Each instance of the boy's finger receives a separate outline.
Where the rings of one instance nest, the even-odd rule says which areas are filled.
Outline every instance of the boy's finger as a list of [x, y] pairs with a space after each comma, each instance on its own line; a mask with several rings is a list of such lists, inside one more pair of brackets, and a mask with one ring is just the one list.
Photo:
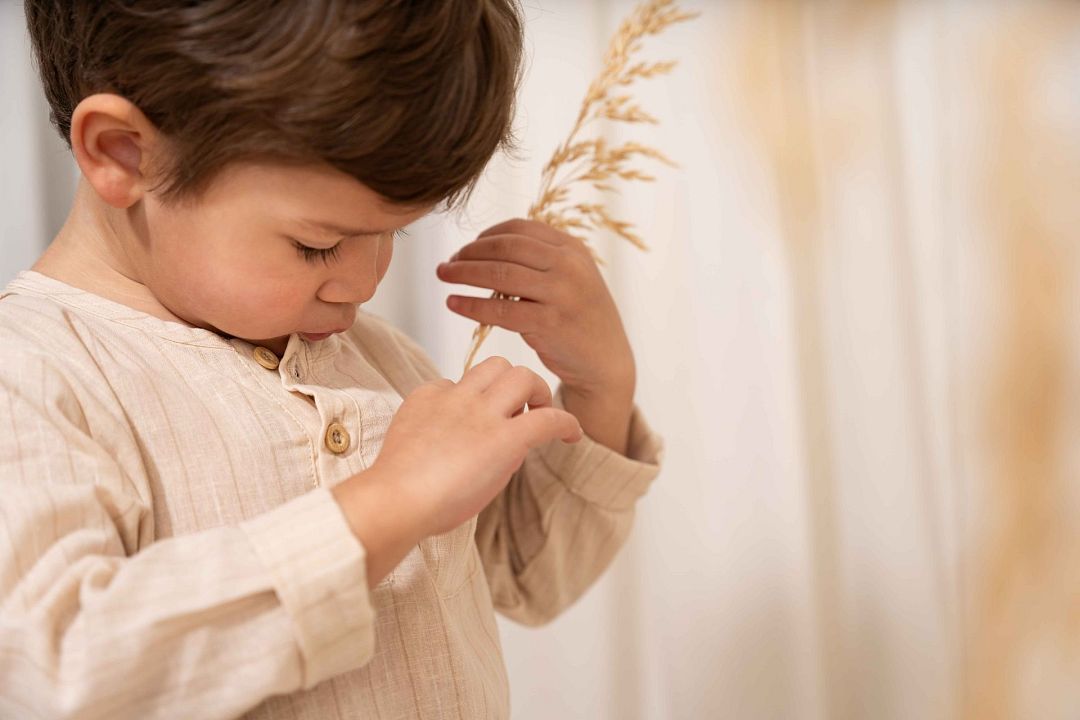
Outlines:
[[530, 409], [548, 407], [552, 405], [552, 392], [547, 383], [533, 371], [523, 366], [515, 366], [496, 377], [484, 393], [498, 410], [510, 417], [527, 405]]
[[509, 295], [543, 301], [547, 299], [544, 289], [551, 285], [542, 272], [513, 263], [490, 260], [460, 260], [453, 262], [440, 264], [437, 270], [437, 276], [445, 282], [489, 289]]
[[532, 237], [517, 235], [502, 234], [483, 237], [463, 246], [451, 257], [450, 261], [461, 260], [497, 260], [513, 262], [535, 270], [546, 272], [552, 268], [555, 262], [552, 245]]
[[545, 407], [535, 410], [531, 410], [512, 419], [511, 423], [516, 432], [523, 433], [525, 442], [531, 447], [537, 447], [553, 440], [558, 439], [568, 443], [580, 441], [584, 436], [581, 426], [577, 419], [570, 413], [555, 407]]
[[567, 239], [564, 234], [547, 224], [532, 220], [516, 218], [496, 224], [478, 234], [478, 238], [502, 234], [526, 235], [554, 245], [563, 245]]
[[485, 391], [497, 377], [511, 369], [513, 365], [506, 358], [499, 356], [491, 356], [471, 367], [457, 383], [459, 387], [479, 393]]
[[517, 301], [502, 299], [472, 297], [468, 296], [450, 295], [447, 300], [447, 306], [452, 311], [483, 324], [497, 326], [519, 333], [537, 332], [542, 327], [542, 315], [546, 306], [528, 299]]

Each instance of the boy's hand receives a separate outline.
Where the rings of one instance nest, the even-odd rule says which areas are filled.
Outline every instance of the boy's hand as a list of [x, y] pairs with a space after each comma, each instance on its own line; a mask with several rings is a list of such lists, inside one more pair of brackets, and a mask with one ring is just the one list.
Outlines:
[[400, 504], [418, 519], [421, 537], [449, 532], [480, 512], [501, 491], [524, 460], [529, 450], [557, 439], [575, 443], [583, 437], [579, 422], [568, 412], [551, 406], [552, 392], [542, 378], [526, 367], [514, 366], [505, 358], [493, 356], [469, 369], [457, 384], [446, 378], [425, 383], [409, 394], [391, 421], [380, 452], [371, 469], [392, 491]]
[[[470, 285], [522, 298], [518, 301], [450, 295], [446, 304], [453, 311], [483, 324], [498, 326], [521, 334], [526, 343], [536, 351], [542, 363], [562, 380], [564, 398], [568, 403], [571, 395], [581, 398], [603, 398], [605, 403], [632, 403], [635, 381], [635, 365], [632, 351], [616, 306], [588, 248], [572, 236], [539, 222], [517, 219], [494, 225], [465, 246], [437, 270], [438, 277], [446, 282]], [[585, 419], [579, 417], [590, 435]]]
[[558, 439], [575, 443], [583, 437], [579, 422], [568, 412], [550, 406], [553, 395], [543, 379], [527, 368], [515, 367], [502, 357], [492, 357], [469, 369], [457, 384], [445, 378], [428, 382], [409, 393], [393, 417], [375, 462], [367, 469], [330, 489], [353, 532], [364, 547], [368, 588], [375, 588], [423, 538], [447, 533], [479, 513], [502, 491], [530, 449]]

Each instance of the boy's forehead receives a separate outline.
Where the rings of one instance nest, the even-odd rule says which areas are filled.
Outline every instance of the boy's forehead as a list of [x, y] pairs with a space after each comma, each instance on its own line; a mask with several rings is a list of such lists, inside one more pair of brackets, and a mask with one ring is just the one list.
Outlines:
[[432, 211], [436, 204], [422, 206], [398, 204], [388, 200], [357, 179], [330, 167], [293, 165], [269, 162], [247, 162], [231, 167], [219, 188], [232, 197], [242, 194], [257, 200], [260, 205], [273, 208], [306, 229], [328, 235], [359, 235], [383, 233], [402, 226]]
[[368, 219], [362, 226], [345, 227], [333, 221], [324, 221], [302, 218], [297, 222], [307, 229], [321, 234], [334, 236], [349, 237], [384, 234], [397, 228], [397, 223], [387, 226], [383, 223], [374, 223]]

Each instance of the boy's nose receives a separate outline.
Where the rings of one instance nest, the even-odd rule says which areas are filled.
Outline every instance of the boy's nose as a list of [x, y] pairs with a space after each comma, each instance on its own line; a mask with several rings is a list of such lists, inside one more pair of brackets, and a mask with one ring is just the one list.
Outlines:
[[380, 238], [379, 242], [366, 241], [351, 243], [346, 241], [338, 261], [328, 266], [329, 276], [317, 294], [319, 299], [331, 303], [343, 303], [358, 305], [369, 301], [373, 296], [389, 264], [393, 248], [392, 239], [387, 241]]
[[324, 282], [317, 295], [319, 299], [329, 303], [360, 304], [371, 299], [378, 284], [378, 276], [375, 257], [366, 255], [356, 258], [351, 262], [343, 262], [335, 268], [331, 277]]
[[348, 276], [337, 276], [323, 284], [317, 295], [320, 300], [330, 303], [355, 305], [365, 303], [373, 297], [377, 284], [376, 276], [372, 271]]

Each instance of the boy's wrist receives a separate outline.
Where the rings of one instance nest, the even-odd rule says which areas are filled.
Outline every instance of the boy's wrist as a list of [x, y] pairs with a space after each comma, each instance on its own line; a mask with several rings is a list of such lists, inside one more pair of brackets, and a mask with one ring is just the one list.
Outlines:
[[633, 384], [629, 388], [621, 386], [615, 391], [585, 392], [562, 384], [562, 407], [577, 418], [586, 434], [596, 442], [624, 456], [628, 449], [630, 420], [633, 412]]
[[380, 468], [375, 463], [371, 468], [349, 478], [331, 489], [331, 493], [340, 506], [352, 532], [364, 548], [366, 557], [368, 587], [372, 588], [391, 572], [417, 543], [425, 538], [424, 515], [409, 503], [402, 493], [396, 491], [394, 484], [382, 477]]

